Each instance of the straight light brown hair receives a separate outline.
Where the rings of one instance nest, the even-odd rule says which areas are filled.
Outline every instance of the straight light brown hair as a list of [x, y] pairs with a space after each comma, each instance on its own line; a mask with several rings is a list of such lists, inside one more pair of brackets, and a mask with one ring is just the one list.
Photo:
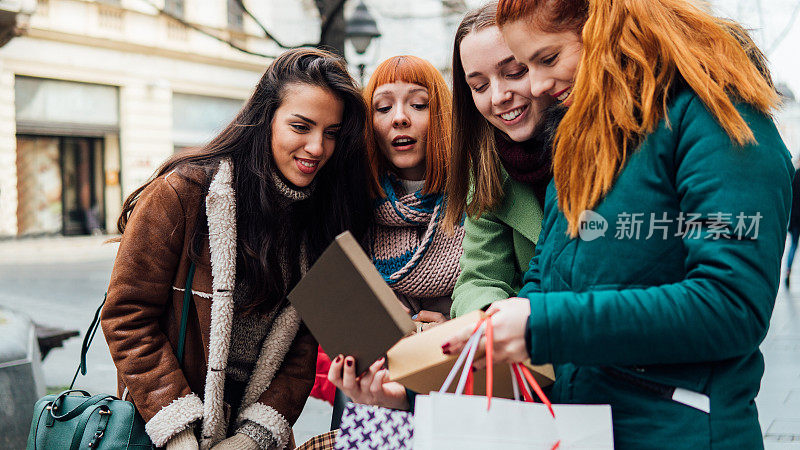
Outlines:
[[[471, 217], [478, 217], [486, 211], [497, 207], [503, 196], [500, 162], [496, 147], [494, 127], [482, 116], [475, 106], [460, 57], [461, 42], [470, 33], [497, 26], [495, 15], [498, 2], [491, 2], [466, 14], [459, 25], [456, 32], [452, 57], [453, 115], [453, 126], [452, 151], [450, 155], [449, 174], [446, 185], [447, 201], [443, 226], [448, 230], [461, 223], [465, 213]], [[473, 191], [470, 196], [470, 185]]]
[[702, 101], [733, 142], [739, 146], [756, 142], [753, 133], [734, 106], [734, 102], [745, 102], [767, 115], [780, 102], [765, 67], [763, 56], [742, 27], [734, 22], [717, 18], [687, 0], [499, 0], [497, 18], [499, 26], [522, 19], [546, 32], [573, 30], [582, 35], [583, 51], [573, 86], [573, 102], [558, 129], [554, 154], [554, 176], [559, 198], [559, 206], [568, 220], [570, 235], [577, 236], [580, 212], [595, 207], [610, 190], [628, 158], [645, 136], [654, 130], [667, 113], [668, 93], [680, 79], [684, 80]]

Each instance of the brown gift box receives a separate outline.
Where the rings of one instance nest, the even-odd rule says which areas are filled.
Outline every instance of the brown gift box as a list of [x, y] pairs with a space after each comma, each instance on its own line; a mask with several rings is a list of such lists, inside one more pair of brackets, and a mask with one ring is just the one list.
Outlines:
[[[400, 383], [409, 389], [422, 394], [426, 394], [440, 389], [459, 355], [444, 355], [441, 347], [443, 343], [466, 328], [475, 326], [484, 314], [482, 311], [476, 311], [438, 325], [425, 331], [402, 339], [387, 352], [387, 363], [391, 379]], [[513, 399], [513, 389], [509, 364], [495, 364], [493, 377], [494, 381], [493, 394], [496, 397]], [[544, 387], [552, 384], [555, 377], [552, 365], [534, 366], [526, 363], [539, 384]], [[474, 395], [486, 395], [486, 369], [474, 373]], [[448, 391], [454, 393], [461, 371]]]
[[288, 296], [293, 306], [298, 310], [302, 319], [328, 355], [352, 355], [356, 361], [356, 374], [368, 369], [370, 365], [385, 354], [386, 350], [406, 336], [415, 331], [416, 327], [390, 287], [386, 283], [350, 232], [345, 232], [338, 236], [319, 258]]

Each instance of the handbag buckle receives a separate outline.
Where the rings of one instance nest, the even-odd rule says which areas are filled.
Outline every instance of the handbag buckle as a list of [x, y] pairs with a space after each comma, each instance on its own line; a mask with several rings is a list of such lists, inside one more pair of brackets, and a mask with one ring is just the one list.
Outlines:
[[103, 415], [110, 415], [113, 413], [109, 410], [100, 410], [98, 413], [98, 414]]
[[87, 445], [91, 448], [95, 448], [93, 447], [100, 442], [98, 441], [103, 437], [104, 433], [103, 431], [97, 431], [94, 435], [93, 440]]

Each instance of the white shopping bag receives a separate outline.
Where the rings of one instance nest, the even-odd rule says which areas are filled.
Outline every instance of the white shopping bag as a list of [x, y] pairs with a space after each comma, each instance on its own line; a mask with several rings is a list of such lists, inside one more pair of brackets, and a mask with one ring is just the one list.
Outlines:
[[[517, 401], [483, 396], [462, 395], [465, 389], [469, 392], [471, 366], [480, 338], [486, 329], [487, 349], [491, 348], [491, 323], [487, 321], [480, 326], [470, 339], [440, 391], [425, 395], [417, 396], [415, 407], [415, 429], [412, 447], [416, 450], [529, 449], [557, 450], [570, 449], [614, 449], [610, 405], [551, 405], [524, 365], [512, 364], [513, 384]], [[455, 394], [446, 393], [463, 363], [463, 369]], [[533, 394], [539, 396], [543, 403], [532, 403]], [[491, 351], [487, 350], [487, 364], [491, 366]], [[487, 386], [491, 385], [491, 374], [487, 373]]]

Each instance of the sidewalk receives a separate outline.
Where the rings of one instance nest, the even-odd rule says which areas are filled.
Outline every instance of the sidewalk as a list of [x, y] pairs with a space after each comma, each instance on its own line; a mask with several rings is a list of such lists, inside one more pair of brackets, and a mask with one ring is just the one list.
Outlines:
[[768, 334], [761, 347], [765, 360], [765, 372], [761, 386], [761, 391], [756, 400], [766, 450], [800, 450], [800, 277], [795, 275], [792, 279], [792, 287], [787, 290], [783, 285], [778, 295]]
[[47, 237], [0, 240], [0, 264], [31, 264], [54, 263], [66, 263], [87, 261], [114, 260], [119, 243], [104, 243], [108, 240], [117, 237], [117, 235], [102, 235], [100, 236]]

